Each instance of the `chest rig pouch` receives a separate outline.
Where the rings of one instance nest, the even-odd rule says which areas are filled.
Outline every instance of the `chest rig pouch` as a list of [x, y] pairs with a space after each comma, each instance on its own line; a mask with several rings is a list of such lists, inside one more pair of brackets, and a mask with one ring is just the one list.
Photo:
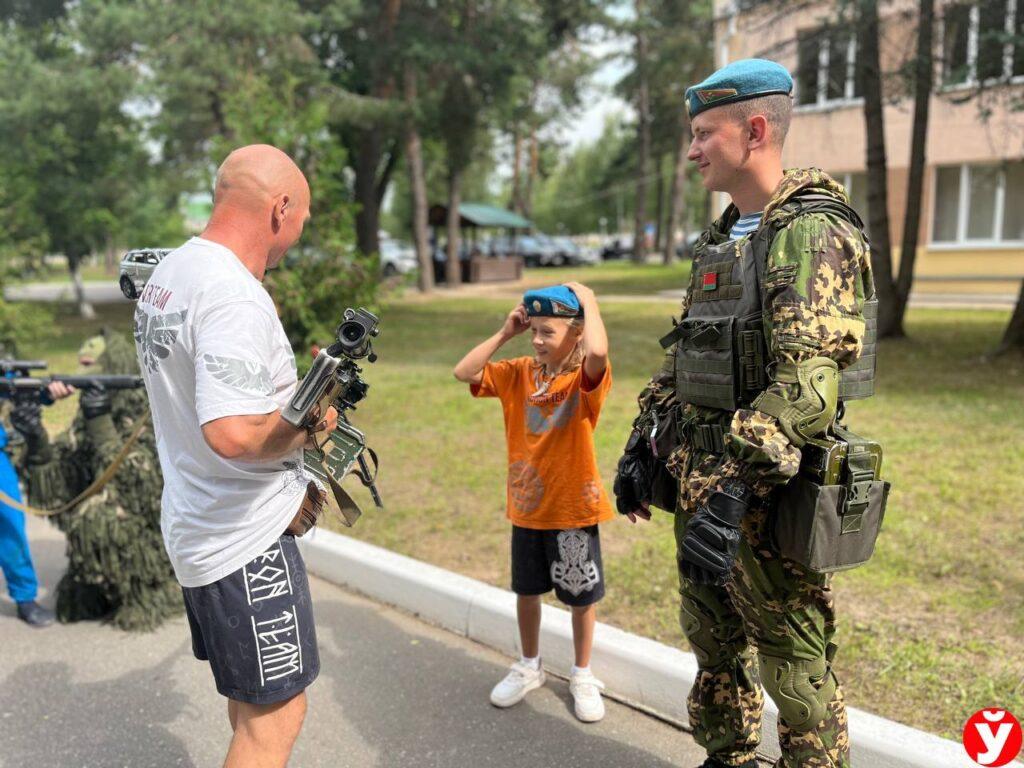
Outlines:
[[690, 286], [691, 304], [688, 313], [660, 343], [664, 349], [676, 345], [675, 370], [676, 395], [679, 401], [724, 410], [734, 410], [742, 403], [750, 401], [766, 387], [766, 352], [757, 266], [750, 239], [716, 244], [707, 244], [694, 265]]

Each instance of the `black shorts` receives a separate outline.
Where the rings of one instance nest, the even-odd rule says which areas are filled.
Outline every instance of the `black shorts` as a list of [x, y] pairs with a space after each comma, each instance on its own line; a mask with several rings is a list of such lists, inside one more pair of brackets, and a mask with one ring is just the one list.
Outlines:
[[598, 526], [594, 525], [585, 528], [561, 530], [537, 530], [513, 526], [511, 548], [512, 570], [512, 590], [518, 595], [539, 595], [549, 592], [553, 587], [559, 600], [569, 606], [581, 607], [596, 603], [604, 596], [605, 589]]
[[287, 700], [304, 690], [318, 675], [320, 666], [309, 586], [304, 564], [293, 536], [283, 535], [263, 553], [235, 572], [211, 584], [194, 588], [182, 587], [195, 657], [210, 663], [218, 692], [230, 699], [255, 704], [268, 704]]

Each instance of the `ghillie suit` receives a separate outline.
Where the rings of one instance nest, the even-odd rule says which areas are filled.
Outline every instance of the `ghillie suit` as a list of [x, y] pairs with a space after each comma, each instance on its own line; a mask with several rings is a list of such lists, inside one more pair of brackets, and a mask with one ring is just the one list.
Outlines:
[[[166, 618], [183, 613], [182, 596], [163, 545], [160, 526], [162, 480], [153, 431], [147, 426], [108, 483], [97, 493], [70, 510], [49, 518], [67, 537], [68, 569], [57, 586], [57, 617], [62, 622], [104, 619], [127, 631], [155, 630]], [[109, 411], [101, 404], [96, 408], [97, 392], [83, 391], [79, 409], [70, 428], [51, 443], [43, 430], [23, 429], [25, 419], [12, 419], [25, 435], [27, 446], [23, 462], [23, 476], [29, 504], [45, 509], [57, 509], [80, 494], [111, 464], [131, 434], [150, 411], [144, 389], [99, 392], [99, 399], [109, 398]], [[121, 336], [106, 331], [103, 337], [86, 343], [95, 352], [102, 351], [87, 372], [99, 374], [139, 374], [135, 348]]]

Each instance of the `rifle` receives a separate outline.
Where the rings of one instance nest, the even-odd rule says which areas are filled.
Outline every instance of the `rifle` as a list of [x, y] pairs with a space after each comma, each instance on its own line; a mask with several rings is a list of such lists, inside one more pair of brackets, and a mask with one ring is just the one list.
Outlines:
[[102, 388], [109, 390], [117, 390], [136, 389], [144, 386], [143, 377], [134, 375], [54, 375], [45, 377], [0, 377], [0, 396], [12, 397], [45, 390], [52, 383], [59, 382], [83, 390]]
[[[294, 426], [308, 429], [317, 423], [331, 406], [335, 407], [339, 415], [336, 430], [326, 435], [314, 434], [315, 449], [304, 451], [304, 467], [333, 491], [333, 497], [328, 496], [328, 506], [340, 514], [346, 525], [352, 526], [361, 514], [360, 508], [340, 484], [353, 471], [370, 491], [376, 507], [383, 508], [383, 503], [375, 483], [377, 468], [376, 454], [366, 445], [365, 436], [349, 422], [346, 411], [355, 409], [357, 403], [365, 397], [369, 387], [360, 375], [362, 369], [354, 360], [365, 358], [372, 363], [377, 359], [372, 347], [372, 339], [379, 334], [379, 319], [365, 309], [347, 308], [336, 332], [336, 342], [326, 349], [319, 352], [309, 372], [299, 385], [292, 399], [282, 412], [282, 418]], [[368, 453], [375, 466], [372, 475], [366, 457]]]
[[0, 361], [0, 375], [6, 376], [11, 373], [17, 373], [24, 377], [29, 376], [32, 370], [45, 370], [48, 366], [47, 361], [37, 360], [4, 359]]

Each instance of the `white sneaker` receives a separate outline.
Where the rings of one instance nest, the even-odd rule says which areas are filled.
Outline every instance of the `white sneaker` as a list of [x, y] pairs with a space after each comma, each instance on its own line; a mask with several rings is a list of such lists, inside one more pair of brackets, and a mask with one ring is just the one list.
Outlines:
[[570, 675], [569, 688], [574, 700], [575, 715], [581, 722], [596, 722], [602, 720], [605, 714], [605, 708], [600, 692], [606, 686], [590, 672], [575, 672]]
[[545, 682], [545, 674], [541, 665], [536, 669], [520, 661], [512, 664], [509, 672], [493, 689], [490, 695], [490, 701], [495, 706], [503, 708], [510, 707], [522, 700], [528, 692], [538, 688]]

